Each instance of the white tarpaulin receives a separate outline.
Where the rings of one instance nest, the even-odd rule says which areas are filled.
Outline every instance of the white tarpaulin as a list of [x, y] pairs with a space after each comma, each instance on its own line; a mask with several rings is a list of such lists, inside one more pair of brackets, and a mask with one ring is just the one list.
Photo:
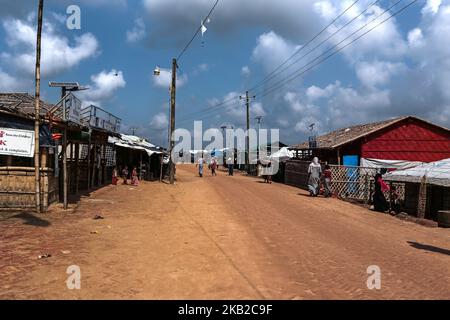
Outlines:
[[270, 156], [269, 158], [272, 160], [277, 160], [281, 161], [295, 157], [294, 156], [294, 152], [289, 150], [287, 147], [284, 147], [279, 150], [271, 155]]
[[7, 155], [32, 158], [34, 155], [34, 133], [33, 131], [14, 129], [4, 128], [0, 128], [0, 155]]
[[161, 154], [164, 152], [153, 150], [151, 149], [156, 147], [155, 146], [149, 142], [143, 139], [136, 136], [128, 135], [123, 135], [122, 133], [121, 138], [112, 137], [108, 137], [108, 143], [115, 144], [116, 146], [137, 150], [141, 150], [147, 152], [148, 155], [151, 156], [154, 154]]
[[379, 159], [361, 158], [361, 167], [368, 168], [374, 168], [379, 169], [383, 168], [390, 169], [401, 170], [415, 167], [419, 165], [423, 164], [423, 162], [419, 162], [402, 160], [385, 160]]
[[413, 168], [408, 169], [404, 170], [399, 170], [389, 173], [384, 176], [386, 180], [404, 182], [409, 182], [420, 183], [423, 176], [427, 176], [427, 183], [437, 185], [450, 187], [450, 158], [447, 159], [431, 163], [422, 164]]

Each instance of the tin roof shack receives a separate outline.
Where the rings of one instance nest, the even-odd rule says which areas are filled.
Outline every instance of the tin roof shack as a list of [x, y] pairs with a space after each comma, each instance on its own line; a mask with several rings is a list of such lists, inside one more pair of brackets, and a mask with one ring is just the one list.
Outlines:
[[[0, 93], [0, 208], [35, 208], [35, 190], [34, 177], [35, 173], [34, 162], [34, 123], [35, 101], [34, 97], [25, 93]], [[46, 115], [54, 106], [41, 100], [40, 150], [41, 171], [41, 199], [42, 209], [46, 210], [50, 204], [58, 200], [58, 181], [55, 169], [55, 148], [51, 133], [51, 122]]]
[[450, 158], [430, 163], [422, 164], [413, 168], [395, 171], [387, 174], [384, 177], [385, 180], [393, 182], [401, 182], [405, 183], [405, 196], [404, 211], [410, 214], [415, 215], [420, 218], [432, 219], [436, 221], [438, 217], [437, 212], [445, 210], [450, 210]]
[[102, 186], [111, 183], [113, 170], [116, 165], [116, 156], [114, 146], [108, 140], [110, 136], [115, 137], [120, 137], [119, 130], [120, 132], [121, 119], [99, 107], [91, 105], [81, 110], [81, 120], [83, 124], [89, 127], [89, 136], [87, 140], [80, 151], [80, 156], [83, 160], [82, 165], [82, 182], [83, 188], [89, 189]]
[[450, 130], [446, 128], [433, 124], [413, 116], [406, 116], [384, 121], [354, 126], [334, 131], [316, 138], [316, 146], [312, 148], [308, 142], [291, 147], [296, 150], [297, 157], [309, 160], [315, 155], [322, 161], [327, 161], [331, 164], [358, 166], [377, 166], [381, 168], [390, 168], [395, 169], [402, 166], [410, 166], [425, 162], [432, 162], [450, 157]]
[[128, 166], [130, 173], [133, 167], [138, 168], [140, 180], [145, 180], [152, 181], [158, 179], [160, 179], [161, 175], [164, 151], [160, 148], [154, 145], [142, 138], [136, 136], [120, 134], [120, 137], [109, 137], [109, 143], [114, 145], [116, 153], [116, 160], [119, 171], [126, 166]]

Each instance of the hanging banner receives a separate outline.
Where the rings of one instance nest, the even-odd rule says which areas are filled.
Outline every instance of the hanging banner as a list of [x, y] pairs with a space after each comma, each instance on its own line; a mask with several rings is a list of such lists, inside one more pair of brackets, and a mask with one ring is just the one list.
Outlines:
[[34, 157], [34, 131], [4, 128], [0, 128], [0, 155], [7, 155], [23, 157], [27, 157], [31, 158]]

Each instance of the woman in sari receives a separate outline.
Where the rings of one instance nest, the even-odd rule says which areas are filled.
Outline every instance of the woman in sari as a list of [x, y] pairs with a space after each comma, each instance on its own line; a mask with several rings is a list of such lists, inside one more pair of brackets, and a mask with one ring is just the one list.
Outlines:
[[135, 166], [132, 171], [131, 179], [131, 183], [133, 186], [137, 186], [139, 184], [139, 180], [138, 176], [137, 169]]
[[384, 192], [389, 191], [390, 189], [388, 185], [383, 181], [381, 173], [377, 173], [375, 176], [374, 180], [375, 184], [375, 192], [374, 190], [373, 198], [374, 210], [380, 212], [386, 212], [389, 208], [388, 204], [384, 195]]
[[319, 192], [319, 188], [320, 180], [322, 172], [321, 166], [317, 157], [314, 157], [312, 162], [309, 166], [308, 170], [309, 178], [308, 183], [308, 187], [310, 194], [310, 196], [317, 196]]

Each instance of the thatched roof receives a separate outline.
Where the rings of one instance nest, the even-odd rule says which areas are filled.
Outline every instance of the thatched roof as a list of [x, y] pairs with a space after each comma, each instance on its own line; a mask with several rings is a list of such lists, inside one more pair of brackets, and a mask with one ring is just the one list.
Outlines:
[[[414, 119], [442, 129], [450, 132], [449, 129], [435, 125], [419, 118], [411, 116], [404, 116], [383, 121], [365, 124], [357, 125], [340, 129], [318, 137], [316, 138], [317, 144], [317, 148], [324, 149], [333, 149], [357, 140], [381, 130], [406, 119]], [[309, 142], [304, 142], [294, 146], [291, 148], [300, 149], [309, 149]]]
[[[5, 111], [14, 114], [18, 116], [29, 118], [34, 118], [35, 112], [35, 98], [27, 93], [0, 93], [0, 111]], [[45, 102], [41, 100], [40, 105], [40, 115], [45, 116], [50, 109], [54, 107], [54, 106]]]

